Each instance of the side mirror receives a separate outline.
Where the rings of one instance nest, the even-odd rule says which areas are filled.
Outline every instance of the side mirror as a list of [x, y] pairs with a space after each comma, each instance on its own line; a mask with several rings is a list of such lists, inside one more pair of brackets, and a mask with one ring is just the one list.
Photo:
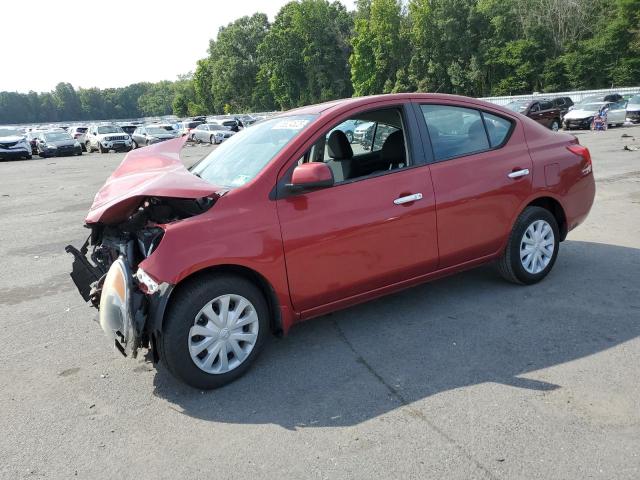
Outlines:
[[333, 172], [325, 163], [319, 162], [303, 163], [294, 169], [292, 174], [291, 183], [286, 185], [289, 191], [298, 192], [310, 189], [324, 188], [333, 186], [334, 182]]

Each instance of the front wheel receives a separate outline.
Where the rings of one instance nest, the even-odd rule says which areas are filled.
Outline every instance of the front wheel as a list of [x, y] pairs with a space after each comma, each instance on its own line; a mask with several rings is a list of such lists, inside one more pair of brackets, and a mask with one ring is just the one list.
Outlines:
[[102, 147], [102, 145], [99, 145], [99, 152], [102, 154], [107, 153], [110, 151], [107, 149]]
[[168, 310], [162, 335], [158, 342], [160, 358], [172, 374], [184, 382], [198, 389], [213, 389], [229, 383], [244, 374], [260, 351], [269, 330], [268, 310], [266, 302], [259, 288], [249, 281], [241, 277], [228, 275], [209, 275], [188, 283], [179, 289]]
[[85, 145], [85, 151], [88, 153], [92, 153], [93, 151], [93, 149], [90, 143], [90, 142], [87, 141]]
[[552, 131], [556, 132], [559, 130], [560, 126], [560, 124], [558, 120], [554, 120], [551, 125], [550, 128]]
[[556, 219], [548, 210], [540, 207], [531, 206], [526, 208], [520, 215], [516, 221], [508, 241], [506, 249], [498, 262], [498, 270], [505, 279], [515, 283], [526, 284], [532, 284], [541, 281], [551, 270], [555, 262], [559, 248], [559, 231]]

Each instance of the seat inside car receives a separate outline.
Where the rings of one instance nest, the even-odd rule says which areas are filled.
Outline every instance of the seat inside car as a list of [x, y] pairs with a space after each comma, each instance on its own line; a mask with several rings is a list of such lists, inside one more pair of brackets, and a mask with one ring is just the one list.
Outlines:
[[353, 155], [353, 151], [349, 141], [345, 133], [340, 130], [334, 130], [329, 136], [327, 142], [328, 155], [330, 158], [326, 163], [332, 171], [336, 182], [340, 182], [345, 180], [351, 178], [351, 174]]

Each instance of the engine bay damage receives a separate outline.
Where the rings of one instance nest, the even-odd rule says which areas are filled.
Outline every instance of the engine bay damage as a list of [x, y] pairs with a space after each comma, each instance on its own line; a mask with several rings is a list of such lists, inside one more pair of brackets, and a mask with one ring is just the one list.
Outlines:
[[80, 249], [69, 244], [64, 250], [74, 256], [70, 276], [83, 299], [99, 310], [99, 321], [105, 333], [112, 338], [116, 347], [121, 353], [135, 357], [140, 347], [150, 347], [150, 333], [147, 323], [149, 312], [159, 305], [166, 304], [166, 299], [161, 298], [169, 290], [166, 285], [161, 288], [138, 265], [152, 254], [161, 242], [168, 225], [204, 213], [212, 207], [221, 194], [192, 199], [188, 198], [148, 197], [121, 222], [109, 224], [98, 222], [85, 224], [92, 231]]

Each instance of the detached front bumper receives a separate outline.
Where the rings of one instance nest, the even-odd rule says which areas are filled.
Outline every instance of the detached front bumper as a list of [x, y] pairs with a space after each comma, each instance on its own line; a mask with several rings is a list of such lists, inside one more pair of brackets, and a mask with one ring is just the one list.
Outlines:
[[73, 255], [71, 278], [83, 299], [98, 309], [98, 321], [107, 337], [117, 350], [125, 356], [136, 357], [139, 348], [151, 346], [152, 340], [161, 334], [164, 312], [174, 286], [164, 283], [160, 284], [152, 294], [142, 292], [139, 280], [133, 275], [132, 270], [124, 255], [119, 256], [110, 266], [106, 272], [99, 267], [93, 265], [87, 258], [87, 243], [79, 250], [70, 245], [64, 249]]

